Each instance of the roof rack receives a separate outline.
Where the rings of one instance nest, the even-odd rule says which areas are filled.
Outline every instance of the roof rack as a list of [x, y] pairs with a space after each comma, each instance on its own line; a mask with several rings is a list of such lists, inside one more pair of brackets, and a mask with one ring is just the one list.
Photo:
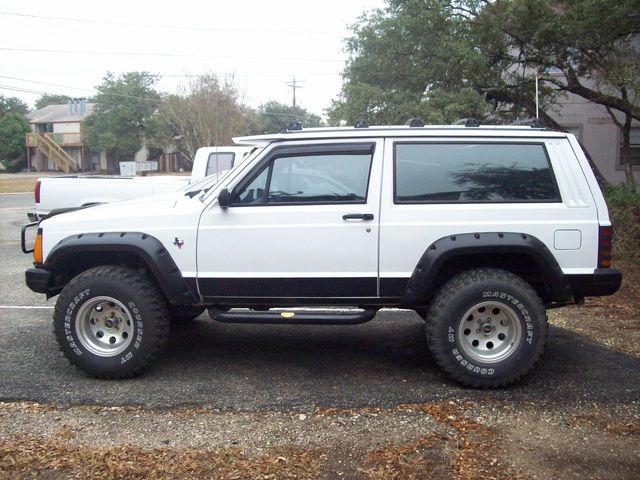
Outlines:
[[303, 125], [301, 122], [297, 121], [292, 121], [288, 126], [287, 131], [298, 131], [303, 130]]
[[472, 117], [468, 117], [468, 118], [459, 119], [451, 125], [460, 125], [464, 124], [465, 127], [478, 127], [481, 125], [480, 124], [476, 119]]
[[516, 125], [523, 126], [528, 125], [532, 128], [537, 128], [541, 129], [545, 128], [544, 124], [542, 122], [539, 118], [532, 118], [534, 117], [520, 120], [511, 123], [510, 125]]
[[407, 126], [414, 128], [419, 127], [424, 127], [424, 122], [419, 118], [412, 118], [408, 120], [407, 120], [404, 125]]

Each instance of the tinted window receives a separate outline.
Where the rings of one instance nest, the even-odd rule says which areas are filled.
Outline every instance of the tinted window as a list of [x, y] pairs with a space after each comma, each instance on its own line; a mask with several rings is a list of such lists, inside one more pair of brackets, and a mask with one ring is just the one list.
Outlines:
[[275, 158], [265, 166], [251, 182], [234, 195], [233, 203], [248, 204], [335, 203], [362, 203], [366, 201], [368, 183], [372, 157], [372, 153], [325, 153], [327, 154], [282, 156]]
[[395, 197], [397, 203], [466, 202], [516, 202], [539, 201], [560, 201], [559, 195], [545, 149], [543, 144], [500, 144], [478, 143], [430, 144], [397, 144], [395, 148]]

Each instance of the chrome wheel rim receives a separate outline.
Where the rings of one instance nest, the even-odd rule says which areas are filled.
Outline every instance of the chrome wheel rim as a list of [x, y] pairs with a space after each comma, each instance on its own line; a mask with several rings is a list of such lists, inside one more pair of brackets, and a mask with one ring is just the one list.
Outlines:
[[514, 353], [519, 346], [523, 333], [522, 325], [517, 315], [513, 309], [502, 303], [489, 301], [476, 304], [463, 315], [457, 330], [457, 338], [460, 347], [468, 357], [477, 362], [488, 364], [496, 363], [504, 360]]
[[111, 297], [103, 296], [94, 298], [82, 305], [78, 312], [76, 322], [76, 333], [81, 344], [90, 352], [98, 356], [107, 357], [118, 355], [128, 348], [134, 336], [134, 323], [131, 314], [124, 304]]

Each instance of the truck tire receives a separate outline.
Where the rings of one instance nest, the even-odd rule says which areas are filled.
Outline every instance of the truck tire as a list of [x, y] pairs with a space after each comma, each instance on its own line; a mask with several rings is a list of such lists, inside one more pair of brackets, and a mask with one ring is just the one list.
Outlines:
[[166, 344], [169, 332], [169, 319], [165, 299], [155, 284], [139, 272], [124, 266], [99, 266], [78, 274], [63, 290], [55, 306], [53, 319], [54, 333], [62, 351], [74, 366], [89, 375], [97, 378], [114, 379], [128, 378], [139, 374], [144, 371]]
[[535, 366], [544, 351], [548, 335], [548, 325], [545, 307], [534, 289], [519, 277], [503, 270], [491, 269], [476, 269], [458, 275], [449, 280], [435, 296], [428, 311], [426, 332], [428, 346], [438, 365], [453, 379], [465, 386], [477, 388], [496, 388], [505, 386], [517, 381]]

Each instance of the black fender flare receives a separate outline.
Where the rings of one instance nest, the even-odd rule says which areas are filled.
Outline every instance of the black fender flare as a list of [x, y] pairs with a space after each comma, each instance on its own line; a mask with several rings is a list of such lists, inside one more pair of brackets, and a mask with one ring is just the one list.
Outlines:
[[[437, 286], [436, 280], [446, 266], [456, 261], [463, 262], [468, 258], [478, 259], [478, 266], [497, 266], [483, 263], [483, 259], [499, 256], [504, 260], [513, 255], [526, 256], [534, 262], [543, 280], [550, 298], [557, 303], [569, 303], [575, 300], [570, 284], [553, 255], [544, 243], [534, 236], [522, 233], [483, 232], [485, 233], [468, 233], [444, 237], [437, 240], [428, 247], [415, 268], [403, 297], [403, 304], [410, 306], [425, 305]], [[508, 269], [508, 262], [504, 262], [503, 268]]]
[[[139, 266], [144, 266], [152, 275], [166, 296], [170, 303], [182, 305], [199, 303], [199, 297], [194, 288], [191, 288], [173, 259], [160, 240], [150, 235], [139, 232], [107, 232], [103, 233], [89, 233], [73, 235], [61, 240], [50, 252], [43, 267], [49, 270], [61, 273], [69, 273], [61, 277], [69, 281], [69, 274], [74, 275], [99, 264], [116, 263], [121, 263], [120, 259], [135, 259]], [[51, 285], [61, 290], [64, 285]]]

